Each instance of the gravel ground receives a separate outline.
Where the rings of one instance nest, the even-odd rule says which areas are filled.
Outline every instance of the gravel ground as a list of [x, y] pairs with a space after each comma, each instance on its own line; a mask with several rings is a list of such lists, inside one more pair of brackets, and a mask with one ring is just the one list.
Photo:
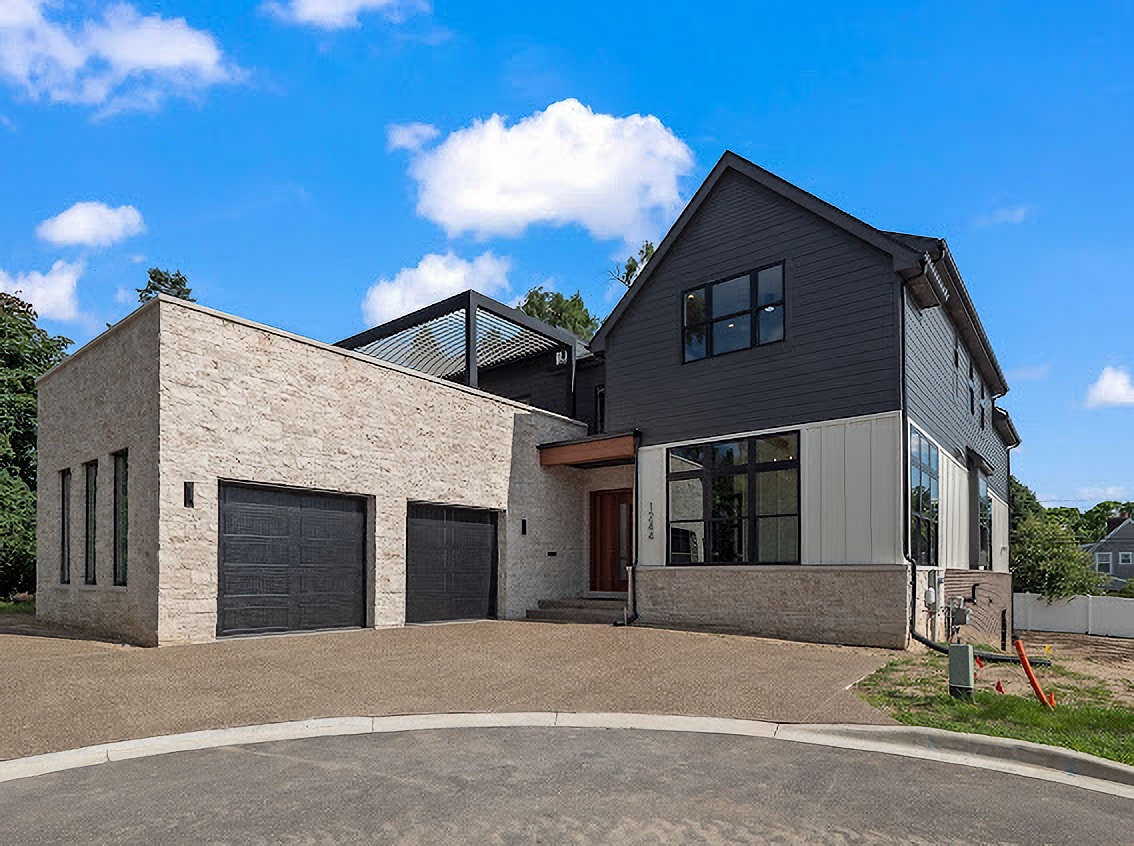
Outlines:
[[0, 760], [112, 741], [197, 730], [318, 717], [473, 711], [605, 711], [714, 716], [789, 722], [890, 724], [894, 721], [858, 698], [848, 687], [898, 654], [887, 650], [799, 643], [747, 637], [638, 628], [522, 622], [484, 622], [226, 640], [214, 643], [147, 649], [77, 639], [37, 623], [26, 615], [3, 615], [0, 628]]

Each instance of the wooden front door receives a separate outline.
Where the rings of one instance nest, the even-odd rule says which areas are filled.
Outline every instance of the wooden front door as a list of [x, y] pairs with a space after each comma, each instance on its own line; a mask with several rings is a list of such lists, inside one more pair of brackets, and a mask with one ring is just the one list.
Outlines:
[[628, 489], [592, 492], [591, 497], [591, 587], [592, 591], [611, 592], [626, 592], [628, 585], [627, 572], [633, 560], [633, 541], [632, 526], [633, 514], [632, 491]]

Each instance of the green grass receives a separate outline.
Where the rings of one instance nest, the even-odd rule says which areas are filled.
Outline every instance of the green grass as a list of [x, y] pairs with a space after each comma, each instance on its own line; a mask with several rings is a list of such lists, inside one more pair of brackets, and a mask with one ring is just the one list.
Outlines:
[[19, 602], [7, 600], [0, 600], [0, 614], [11, 613], [35, 613], [35, 601], [29, 601]]
[[1134, 712], [1115, 699], [1110, 689], [1090, 677], [1057, 666], [1049, 669], [1042, 683], [1045, 689], [1055, 692], [1057, 707], [1053, 712], [1034, 699], [977, 690], [972, 704], [949, 697], [947, 690], [947, 663], [936, 656], [898, 658], [858, 684], [858, 692], [867, 701], [887, 712], [902, 724], [1010, 738], [1063, 747], [1134, 765]]

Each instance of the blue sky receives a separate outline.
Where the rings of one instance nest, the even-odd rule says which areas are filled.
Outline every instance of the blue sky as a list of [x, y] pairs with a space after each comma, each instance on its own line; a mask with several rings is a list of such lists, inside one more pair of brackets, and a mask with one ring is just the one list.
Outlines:
[[1134, 7], [1127, 3], [924, 4], [848, 4], [660, 3], [645, 4], [342, 0], [107, 2], [100, 0], [0, 0], [0, 289], [32, 291], [48, 328], [83, 342], [131, 310], [148, 266], [183, 270], [203, 304], [324, 340], [338, 340], [376, 319], [471, 286], [508, 301], [541, 282], [567, 292], [581, 289], [592, 310], [605, 314], [614, 306], [607, 271], [643, 236], [657, 241], [724, 149], [732, 149], [878, 227], [947, 237], [1013, 388], [1004, 400], [1025, 440], [1013, 459], [1013, 471], [1047, 500], [1085, 506], [1103, 497], [1134, 498], [1134, 307], [1128, 253], [1133, 240]]

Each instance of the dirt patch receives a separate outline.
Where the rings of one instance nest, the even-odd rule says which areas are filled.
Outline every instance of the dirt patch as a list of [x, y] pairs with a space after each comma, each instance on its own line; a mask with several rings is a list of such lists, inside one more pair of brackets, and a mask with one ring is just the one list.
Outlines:
[[[1055, 662], [1053, 667], [1034, 667], [1042, 688], [1055, 693], [1057, 703], [1121, 706], [1134, 710], [1134, 640], [1045, 632], [1023, 632], [1021, 636], [1029, 659], [1047, 658]], [[919, 657], [897, 667], [891, 680], [896, 692], [915, 695], [926, 690], [926, 685], [946, 685], [948, 669], [945, 658], [919, 646], [915, 651]], [[1002, 664], [985, 663], [975, 674], [975, 689], [1028, 697], [1034, 695], [1022, 668], [1016, 663]]]

